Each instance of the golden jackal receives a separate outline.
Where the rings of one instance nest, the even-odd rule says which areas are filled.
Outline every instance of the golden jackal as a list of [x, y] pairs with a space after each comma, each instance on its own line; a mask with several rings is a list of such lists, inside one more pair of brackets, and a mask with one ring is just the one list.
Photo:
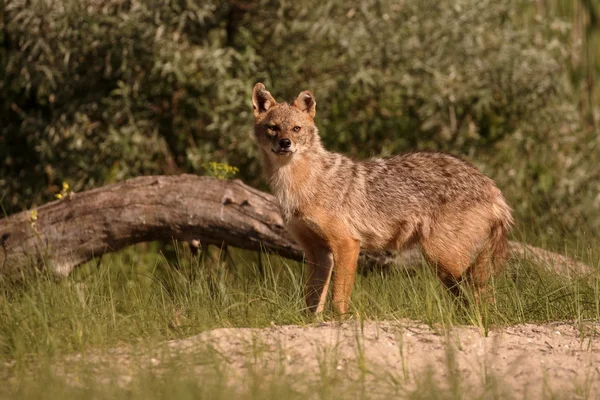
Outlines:
[[330, 279], [333, 271], [333, 306], [338, 313], [347, 313], [360, 249], [399, 249], [419, 242], [426, 259], [435, 266], [441, 279], [447, 284], [464, 277], [473, 285], [476, 295], [485, 290], [490, 276], [498, 272], [507, 255], [507, 231], [512, 223], [511, 210], [494, 182], [468, 163], [451, 155], [434, 152], [413, 152], [384, 159], [378, 158], [358, 162], [339, 154], [329, 152], [322, 146], [314, 120], [316, 109], [315, 99], [310, 91], [302, 91], [292, 104], [277, 103], [261, 82], [254, 86], [252, 98], [255, 120], [255, 132], [270, 185], [279, 202], [287, 228], [305, 252], [308, 270], [306, 298], [308, 308], [317, 314], [323, 310]]

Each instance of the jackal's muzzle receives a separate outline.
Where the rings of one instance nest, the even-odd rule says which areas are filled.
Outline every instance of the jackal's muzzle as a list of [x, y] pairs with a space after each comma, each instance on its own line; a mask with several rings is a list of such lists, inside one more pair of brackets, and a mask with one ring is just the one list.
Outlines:
[[276, 144], [275, 146], [271, 148], [272, 152], [278, 155], [283, 156], [289, 156], [293, 154], [296, 150], [294, 145], [290, 139], [288, 138], [281, 138]]

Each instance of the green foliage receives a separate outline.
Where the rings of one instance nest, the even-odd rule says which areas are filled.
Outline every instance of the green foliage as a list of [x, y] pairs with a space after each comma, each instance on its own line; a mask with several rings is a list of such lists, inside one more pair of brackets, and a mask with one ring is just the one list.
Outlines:
[[202, 163], [233, 146], [248, 158], [251, 146], [245, 134], [246, 148], [234, 144], [249, 130], [247, 96], [254, 63], [251, 52], [241, 53], [225, 45], [221, 24], [223, 11], [216, 1], [197, 3], [152, 1], [148, 2], [91, 2], [67, 1], [60, 7], [58, 3], [40, 0], [29, 3], [14, 1], [6, 5], [7, 56], [3, 65], [1, 87], [3, 102], [0, 108], [4, 146], [0, 146], [0, 159], [4, 160], [0, 177], [5, 207], [12, 210], [45, 200], [58, 191], [62, 180], [71, 179], [75, 191], [141, 174], [198, 170]]
[[251, 135], [250, 91], [255, 81], [264, 81], [278, 99], [293, 98], [301, 89], [313, 89], [318, 103], [317, 121], [327, 147], [359, 157], [419, 149], [441, 149], [467, 157], [498, 181], [522, 221], [536, 218], [539, 227], [551, 222], [560, 229], [590, 235], [600, 233], [600, 164], [600, 144], [597, 133], [582, 122], [568, 66], [570, 25], [554, 19], [554, 15], [522, 17], [521, 11], [531, 9], [525, 1], [476, 0], [399, 2], [383, 0], [341, 3], [332, 1], [281, 2], [276, 0], [218, 1], [153, 0], [149, 1], [87, 1], [14, 0], [3, 4], [3, 34], [0, 44], [0, 188], [3, 207], [10, 213], [52, 199], [66, 180], [75, 192], [140, 174], [202, 172], [202, 166], [214, 161], [236, 166], [245, 182], [261, 185], [257, 154]]
[[205, 171], [205, 175], [215, 177], [219, 179], [228, 179], [234, 177], [239, 171], [238, 167], [234, 167], [227, 164], [214, 162], [210, 162], [202, 165]]

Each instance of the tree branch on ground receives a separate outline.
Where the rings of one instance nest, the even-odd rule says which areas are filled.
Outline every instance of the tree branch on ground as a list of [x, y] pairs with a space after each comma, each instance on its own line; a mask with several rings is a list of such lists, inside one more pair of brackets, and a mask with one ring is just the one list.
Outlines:
[[[286, 258], [299, 261], [303, 259], [303, 253], [286, 231], [276, 200], [273, 196], [248, 186], [238, 180], [230, 181], [192, 175], [173, 176], [145, 176], [79, 193], [70, 193], [60, 200], [49, 203], [35, 209], [15, 214], [0, 220], [0, 276], [14, 278], [40, 267], [45, 267], [60, 276], [66, 276], [76, 267], [94, 258], [140, 242], [157, 241], [198, 241], [203, 245], [226, 245], [244, 249], [274, 253]], [[528, 257], [563, 275], [588, 273], [593, 270], [586, 265], [562, 255], [517, 242], [510, 242], [511, 251], [518, 257]], [[409, 267], [423, 264], [420, 252], [415, 248], [400, 252], [361, 253], [360, 264], [371, 266], [405, 265]]]

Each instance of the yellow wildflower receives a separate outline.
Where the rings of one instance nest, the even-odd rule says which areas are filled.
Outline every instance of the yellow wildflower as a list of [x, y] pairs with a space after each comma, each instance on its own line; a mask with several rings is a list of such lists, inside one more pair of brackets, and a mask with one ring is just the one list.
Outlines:
[[70, 187], [68, 183], [67, 182], [63, 182], [62, 185], [62, 191], [54, 196], [58, 199], [61, 199], [66, 196], [69, 192]]

